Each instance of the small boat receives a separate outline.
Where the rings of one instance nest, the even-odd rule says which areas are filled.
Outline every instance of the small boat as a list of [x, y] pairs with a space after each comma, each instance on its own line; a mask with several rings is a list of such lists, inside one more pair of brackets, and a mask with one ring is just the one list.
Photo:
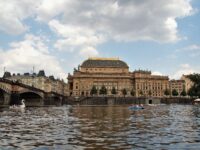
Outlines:
[[134, 106], [129, 106], [129, 110], [139, 110], [144, 109], [144, 107], [139, 105], [132, 105]]
[[198, 99], [195, 99], [193, 103], [195, 104], [193, 105], [200, 105], [200, 98], [196, 98]]
[[158, 104], [148, 104], [148, 106], [156, 106]]
[[9, 107], [9, 109], [17, 110], [18, 109], [24, 109], [25, 107], [25, 100], [23, 98], [21, 101], [21, 105], [15, 105], [15, 104]]

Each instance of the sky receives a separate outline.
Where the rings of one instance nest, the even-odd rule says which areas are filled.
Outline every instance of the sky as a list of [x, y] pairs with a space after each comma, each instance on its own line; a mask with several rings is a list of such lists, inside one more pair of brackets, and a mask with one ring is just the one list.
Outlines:
[[129, 65], [130, 71], [141, 69], [146, 70], [151, 70], [152, 74], [161, 75], [166, 75], [173, 79], [179, 79], [182, 74], [200, 73], [200, 63], [199, 59], [200, 55], [200, 0], [117, 0], [58, 0], [0, 0], [0, 76], [2, 76], [5, 70], [14, 73], [18, 73], [33, 72], [33, 66], [36, 73], [40, 70], [45, 70], [46, 75], [53, 75], [57, 78], [66, 80], [68, 73], [73, 73], [73, 69], [90, 57], [117, 57], [125, 62]]

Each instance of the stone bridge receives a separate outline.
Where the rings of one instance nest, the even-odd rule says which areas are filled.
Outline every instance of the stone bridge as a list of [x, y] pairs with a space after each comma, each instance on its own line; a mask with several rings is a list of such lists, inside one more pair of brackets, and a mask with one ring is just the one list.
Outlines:
[[29, 86], [23, 84], [18, 82], [14, 82], [6, 79], [0, 78], [0, 106], [2, 105], [6, 105], [19, 104], [23, 98], [24, 99], [25, 99], [26, 106], [34, 106], [53, 105], [61, 105], [63, 101], [64, 97], [65, 96], [52, 92], [48, 93], [42, 90]]

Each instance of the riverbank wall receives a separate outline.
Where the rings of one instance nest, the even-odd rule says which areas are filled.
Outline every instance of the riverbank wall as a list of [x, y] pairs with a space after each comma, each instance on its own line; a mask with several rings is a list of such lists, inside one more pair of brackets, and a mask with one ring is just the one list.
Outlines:
[[155, 97], [79, 97], [81, 98], [68, 97], [65, 102], [66, 102], [66, 104], [74, 105], [78, 104], [79, 105], [117, 105], [134, 104], [171, 104], [175, 103], [182, 104], [192, 104], [192, 103], [194, 100], [194, 98], [184, 97], [163, 97], [159, 98]]
[[[192, 104], [195, 98], [183, 97], [160, 97], [162, 98], [154, 97], [110, 97], [104, 96], [106, 97], [79, 97], [81, 98], [73, 97], [66, 97], [61, 101], [51, 101], [51, 103], [47, 103], [45, 102], [42, 104], [38, 105], [34, 105], [34, 103], [31, 105], [28, 106], [41, 107], [56, 106], [60, 106], [64, 104], [69, 105], [121, 105], [140, 104], [171, 104], [175, 103], [180, 104]], [[9, 105], [0, 105], [0, 107], [9, 107]], [[48, 101], [50, 100], [46, 100], [44, 101]]]

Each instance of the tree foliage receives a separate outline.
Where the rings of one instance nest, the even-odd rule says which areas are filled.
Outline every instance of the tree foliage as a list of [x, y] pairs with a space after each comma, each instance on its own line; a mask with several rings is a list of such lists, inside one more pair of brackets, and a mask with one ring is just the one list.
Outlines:
[[193, 85], [189, 90], [188, 93], [188, 95], [192, 96], [196, 96], [200, 97], [200, 74], [194, 73], [195, 74], [191, 74], [187, 76], [194, 84]]
[[133, 96], [135, 96], [135, 91], [132, 89], [130, 94]]
[[117, 94], [117, 92], [114, 86], [111, 91], [111, 92], [113, 95]]
[[103, 85], [100, 90], [99, 93], [101, 95], [106, 95], [107, 94], [107, 90], [105, 86]]
[[189, 89], [188, 94], [188, 95], [194, 97], [192, 96], [196, 96], [200, 97], [200, 87], [197, 87], [193, 86]]
[[200, 84], [200, 74], [195, 73], [193, 74], [187, 75], [188, 78], [193, 82], [195, 83], [193, 84]]
[[125, 97], [127, 94], [127, 92], [125, 88], [122, 90], [122, 93]]
[[140, 90], [139, 93], [140, 96], [143, 96], [144, 94], [142, 90]]
[[148, 96], [151, 96], [152, 94], [151, 90], [148, 91]]
[[170, 94], [169, 88], [168, 90], [167, 88], [164, 92], [164, 95], [169, 96]]
[[183, 91], [179, 94], [182, 96], [186, 96], [187, 94], [185, 89], [183, 89]]
[[97, 94], [97, 90], [95, 86], [93, 86], [90, 92], [90, 95], [96, 95]]
[[178, 91], [175, 89], [172, 90], [172, 95], [174, 96], [178, 96], [179, 92], [178, 94]]

